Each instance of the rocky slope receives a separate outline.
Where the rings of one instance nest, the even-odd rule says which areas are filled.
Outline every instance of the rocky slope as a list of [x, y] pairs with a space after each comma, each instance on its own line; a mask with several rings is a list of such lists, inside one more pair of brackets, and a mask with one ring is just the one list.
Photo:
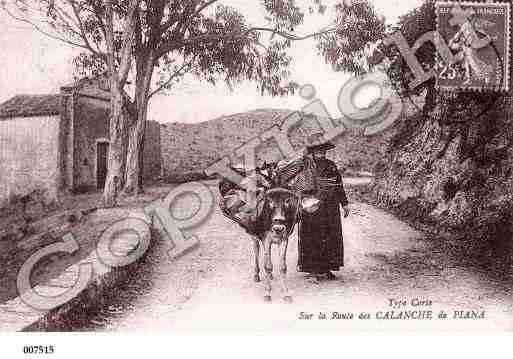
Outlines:
[[377, 181], [373, 191], [376, 202], [420, 223], [432, 224], [437, 231], [450, 233], [450, 238], [468, 240], [469, 251], [481, 258], [487, 257], [492, 261], [502, 258], [508, 261], [511, 255], [513, 192], [513, 124], [510, 119], [513, 99], [508, 96], [493, 102], [481, 116], [483, 105], [455, 110], [439, 105], [426, 118], [420, 112], [403, 120], [389, 146], [385, 158], [377, 166]]

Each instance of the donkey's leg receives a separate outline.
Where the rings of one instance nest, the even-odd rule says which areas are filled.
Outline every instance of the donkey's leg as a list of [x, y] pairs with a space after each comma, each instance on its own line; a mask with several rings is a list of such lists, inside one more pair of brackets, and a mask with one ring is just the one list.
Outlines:
[[280, 274], [280, 282], [283, 292], [283, 297], [285, 301], [290, 302], [292, 301], [292, 297], [289, 293], [288, 287], [286, 281], [287, 267], [286, 258], [288, 243], [288, 239], [284, 239], [280, 244], [280, 254], [279, 252], [280, 260], [279, 268]]
[[273, 268], [272, 260], [271, 255], [271, 241], [269, 238], [265, 238], [263, 242], [264, 256], [265, 281], [264, 290], [265, 291], [264, 298], [265, 301], [271, 301], [271, 280]]
[[260, 262], [259, 258], [260, 256], [260, 246], [259, 239], [255, 237], [252, 237], [253, 244], [254, 260], [254, 281], [256, 282], [260, 282]]

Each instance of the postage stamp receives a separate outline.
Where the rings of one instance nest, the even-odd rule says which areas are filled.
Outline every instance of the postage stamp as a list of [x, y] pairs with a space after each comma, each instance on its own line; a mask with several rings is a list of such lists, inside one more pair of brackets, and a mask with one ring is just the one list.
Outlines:
[[444, 42], [452, 54], [450, 63], [438, 56], [436, 60], [437, 82], [438, 87], [442, 89], [452, 89], [504, 91], [509, 91], [510, 41], [510, 4], [498, 2], [492, 3], [444, 1], [436, 2], [437, 31], [440, 37], [439, 41]]

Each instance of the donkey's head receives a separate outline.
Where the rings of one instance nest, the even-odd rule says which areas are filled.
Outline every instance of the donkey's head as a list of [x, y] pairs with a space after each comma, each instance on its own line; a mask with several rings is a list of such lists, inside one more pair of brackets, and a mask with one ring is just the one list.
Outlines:
[[270, 235], [277, 241], [281, 241], [292, 232], [294, 226], [298, 219], [300, 201], [298, 195], [291, 191], [281, 188], [277, 188], [269, 190], [265, 193], [261, 212], [260, 213], [259, 220], [262, 234]]

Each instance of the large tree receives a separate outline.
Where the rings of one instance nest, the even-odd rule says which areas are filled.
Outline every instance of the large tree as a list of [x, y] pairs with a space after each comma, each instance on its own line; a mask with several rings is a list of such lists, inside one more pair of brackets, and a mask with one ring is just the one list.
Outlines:
[[[231, 86], [243, 80], [255, 81], [262, 94], [283, 95], [291, 91], [291, 87], [281, 87], [280, 83], [288, 74], [287, 68], [291, 60], [285, 51], [290, 47], [291, 41], [303, 39], [313, 35], [300, 37], [293, 34], [294, 29], [303, 22], [304, 14], [293, 0], [261, 0], [260, 3], [268, 14], [267, 24], [255, 27], [249, 24], [239, 10], [222, 4], [219, 0], [174, 1], [154, 0], [145, 3], [148, 9], [140, 11], [136, 31], [136, 43], [134, 53], [136, 65], [136, 80], [135, 103], [137, 110], [137, 120], [130, 132], [127, 160], [125, 192], [131, 193], [141, 188], [140, 175], [142, 163], [141, 159], [145, 125], [147, 116], [149, 98], [153, 93], [151, 87], [155, 69], [167, 70], [170, 63], [181, 63], [185, 66], [182, 71], [163, 71], [171, 79], [178, 80], [186, 73], [191, 73], [197, 77], [215, 84], [219, 79]], [[269, 33], [272, 39], [264, 39], [263, 33]], [[161, 79], [161, 83], [169, 85], [170, 81]], [[321, 12], [323, 6], [316, 0]]]
[[[288, 76], [288, 67], [292, 59], [286, 53], [292, 42], [320, 34], [301, 36], [294, 35], [294, 29], [304, 21], [304, 12], [296, 5], [295, 0], [262, 0], [258, 3], [267, 11], [266, 23], [259, 26], [251, 26], [238, 9], [221, 4], [221, 0], [132, 0], [105, 1], [99, 0], [12, 0], [9, 14], [20, 20], [28, 22], [42, 33], [85, 50], [75, 61], [81, 68], [94, 73], [107, 69], [111, 75], [112, 103], [111, 142], [130, 122], [126, 167], [120, 160], [119, 152], [114, 145], [109, 158], [109, 171], [104, 192], [105, 203], [109, 206], [115, 203], [116, 183], [124, 182], [125, 192], [132, 193], [140, 190], [142, 148], [149, 101], [150, 97], [159, 91], [170, 87], [188, 73], [212, 83], [222, 80], [231, 86], [243, 80], [255, 81], [260, 92], [275, 95], [285, 95], [294, 89], [280, 86], [284, 78]], [[135, 92], [130, 102], [123, 91], [131, 69], [135, 82]], [[313, 0], [311, 5], [317, 7], [317, 11], [323, 12], [326, 7], [318, 0]], [[130, 107], [134, 109], [135, 121], [131, 122], [127, 114]], [[156, 68], [162, 77], [157, 81], [153, 81]], [[320, 33], [330, 33], [328, 29], [322, 29]], [[39, 19], [34, 19], [34, 13], [38, 13]], [[121, 174], [123, 167], [127, 173]], [[310, 12], [316, 11], [310, 6]]]

